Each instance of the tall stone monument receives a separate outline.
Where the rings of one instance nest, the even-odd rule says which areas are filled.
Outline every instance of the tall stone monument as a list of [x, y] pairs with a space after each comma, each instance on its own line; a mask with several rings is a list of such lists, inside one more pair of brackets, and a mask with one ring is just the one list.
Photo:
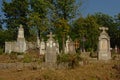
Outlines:
[[24, 36], [24, 30], [22, 25], [21, 24], [18, 32], [17, 43], [18, 48], [17, 52], [25, 52], [26, 48], [26, 42]]
[[50, 35], [47, 35], [49, 38], [46, 43], [46, 48], [45, 61], [46, 62], [48, 66], [54, 66], [55, 62], [56, 64], [57, 58], [57, 51], [56, 42], [53, 37], [56, 35], [52, 35], [52, 32], [50, 32]]
[[74, 42], [72, 40], [68, 35], [67, 37], [65, 50], [65, 53], [71, 53], [69, 54], [73, 53], [71, 54], [76, 53], [75, 48]]
[[18, 32], [17, 41], [11, 42], [5, 42], [5, 53], [11, 53], [12, 51], [15, 52], [25, 52], [27, 48], [26, 46], [26, 42], [24, 36], [24, 30], [22, 25], [21, 24], [18, 30]]
[[101, 60], [110, 60], [111, 58], [110, 45], [110, 38], [108, 34], [107, 35], [106, 30], [108, 30], [108, 28], [104, 27], [100, 27], [100, 31], [101, 30], [103, 31], [100, 33], [98, 47], [98, 59]]

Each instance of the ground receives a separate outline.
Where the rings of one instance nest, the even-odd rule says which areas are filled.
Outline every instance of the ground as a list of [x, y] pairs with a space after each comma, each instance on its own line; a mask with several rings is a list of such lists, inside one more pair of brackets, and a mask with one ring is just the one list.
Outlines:
[[[104, 61], [92, 60], [94, 61], [89, 61], [85, 64], [81, 65], [78, 66], [73, 69], [52, 69], [40, 68], [36, 69], [35, 67], [35, 69], [31, 68], [24, 68], [21, 70], [19, 70], [15, 68], [1, 69], [0, 67], [0, 80], [120, 80], [120, 60], [116, 60]], [[24, 61], [18, 60], [16, 60], [16, 56], [14, 55], [7, 55], [3, 54], [5, 55], [0, 55], [0, 63], [14, 63], [20, 61], [18, 62], [24, 63]], [[32, 57], [37, 58], [38, 58], [38, 55], [31, 55]], [[29, 58], [24, 59], [28, 61], [29, 61]], [[32, 53], [36, 53], [31, 51], [30, 51]], [[28, 55], [27, 57], [29, 57]]]
[[60, 69], [56, 70], [44, 69], [28, 69], [26, 68], [22, 70], [10, 69], [0, 70], [0, 80], [120, 80], [119, 78], [120, 74], [118, 72], [120, 71], [118, 71], [114, 68], [115, 66], [116, 65], [120, 63], [120, 61], [116, 61], [102, 62], [98, 61], [96, 62], [92, 62], [91, 64], [91, 62], [87, 64], [77, 67], [74, 69]]

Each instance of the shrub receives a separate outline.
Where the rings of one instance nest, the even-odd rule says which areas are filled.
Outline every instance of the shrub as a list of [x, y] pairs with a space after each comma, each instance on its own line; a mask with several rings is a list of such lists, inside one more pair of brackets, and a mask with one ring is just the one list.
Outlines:
[[25, 53], [23, 60], [24, 63], [30, 63], [32, 61], [32, 57], [26, 54]]
[[45, 55], [40, 55], [38, 61], [37, 59], [38, 63], [38, 64], [42, 64], [40, 63], [45, 62]]
[[79, 55], [80, 54], [60, 54], [59, 56], [58, 54], [57, 61], [58, 64], [64, 63], [67, 63], [69, 68], [73, 68], [77, 66], [78, 66], [79, 62], [81, 59]]
[[9, 55], [10, 59], [14, 60], [17, 59], [17, 53], [15, 52], [11, 52]]
[[2, 48], [0, 48], [0, 54], [3, 54], [4, 53], [4, 49]]

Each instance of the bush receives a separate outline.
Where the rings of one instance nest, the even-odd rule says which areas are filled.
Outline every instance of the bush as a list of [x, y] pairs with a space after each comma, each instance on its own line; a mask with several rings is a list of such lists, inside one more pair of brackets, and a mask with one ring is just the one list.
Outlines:
[[26, 54], [25, 53], [23, 60], [24, 63], [30, 63], [32, 61], [32, 57]]
[[97, 58], [97, 51], [96, 53], [94, 52], [90, 52], [90, 57], [95, 58]]
[[64, 63], [67, 63], [69, 68], [73, 68], [77, 66], [78, 66], [79, 62], [81, 59], [79, 55], [80, 54], [60, 54], [59, 56], [58, 54], [57, 61], [58, 64]]
[[45, 55], [40, 55], [38, 60], [38, 64], [42, 64], [40, 63], [45, 62]]
[[4, 49], [2, 48], [0, 48], [0, 54], [3, 54], [4, 53]]
[[10, 59], [14, 60], [17, 59], [17, 53], [15, 52], [11, 52], [9, 55]]

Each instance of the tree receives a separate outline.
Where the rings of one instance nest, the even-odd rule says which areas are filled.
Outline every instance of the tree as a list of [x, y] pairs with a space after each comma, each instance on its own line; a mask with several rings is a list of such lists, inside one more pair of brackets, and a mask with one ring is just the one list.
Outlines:
[[[81, 12], [76, 11], [80, 9], [78, 8], [81, 7], [81, 0], [78, 1], [80, 2], [78, 2], [75, 0], [58, 0], [58, 4], [57, 4], [59, 8], [58, 9], [58, 16], [65, 19], [66, 20], [72, 20], [70, 19], [77, 17], [75, 16], [79, 16], [77, 14]], [[76, 4], [76, 2], [77, 2], [77, 3]]]
[[[66, 21], [63, 17], [62, 19], [60, 19], [57, 21], [56, 21], [54, 25], [55, 25], [55, 32], [57, 35], [57, 37], [59, 40], [60, 43], [62, 41], [62, 47], [64, 53], [65, 46], [65, 42], [64, 44], [65, 38], [65, 34], [66, 36], [69, 32], [70, 30], [70, 26], [67, 21], [67, 19]], [[62, 40], [61, 41], [60, 39], [62, 36]]]
[[62, 42], [63, 52], [64, 50], [65, 46], [65, 42], [64, 44], [65, 41], [65, 38], [66, 36], [70, 31], [71, 26], [69, 25], [70, 26], [65, 26], [71, 23], [69, 22], [72, 22], [72, 19], [76, 18], [76, 15], [78, 17], [79, 16], [78, 13], [80, 14], [80, 11], [79, 10], [82, 4], [82, 0], [77, 1], [79, 0], [50, 0], [48, 1], [52, 4], [51, 13], [53, 13], [52, 16], [54, 17], [51, 18], [50, 16], [50, 19], [53, 23], [53, 30], [55, 30], [56, 34], [60, 34], [58, 35], [62, 37], [62, 41], [58, 41], [61, 42]]
[[6, 2], [8, 1], [3, 0], [3, 4], [1, 5], [3, 5], [2, 9], [4, 13], [5, 18], [4, 21], [5, 25], [6, 23], [6, 28], [12, 31], [13, 31], [14, 36], [13, 39], [16, 39], [16, 36], [17, 30], [20, 24], [22, 24], [25, 30], [25, 36], [28, 37], [29, 33], [29, 29], [27, 25], [28, 20], [27, 17], [29, 12], [28, 7], [29, 9], [29, 5], [28, 0], [11, 0], [11, 2]]
[[116, 42], [117, 36], [117, 25], [113, 17], [112, 17], [107, 14], [99, 13], [97, 13], [93, 15], [97, 20], [97, 23], [101, 26], [108, 27], [109, 28], [108, 33], [110, 37], [111, 41], [110, 39], [111, 45], [112, 48], [116, 46], [114, 45], [118, 44], [116, 43], [117, 41]]
[[36, 28], [37, 33], [39, 36], [44, 34], [46, 30], [48, 25], [47, 26], [48, 22], [48, 20], [47, 13], [48, 15], [49, 2], [45, 0], [30, 0], [31, 10], [31, 14], [29, 16], [29, 21], [30, 19], [29, 25], [35, 28]]
[[[0, 17], [0, 32], [2, 29], [2, 20]], [[0, 16], [1, 17], [1, 14]]]
[[[97, 48], [97, 44], [99, 33], [99, 25], [97, 23], [96, 18], [90, 15], [89, 14], [86, 18], [82, 18], [82, 17], [75, 21], [73, 25], [74, 26], [72, 32], [74, 33], [71, 33], [75, 35], [73, 37], [78, 39], [79, 41], [80, 39], [81, 48], [85, 47], [86, 49], [91, 50], [96, 50]], [[85, 40], [85, 44], [84, 42]]]
[[116, 42], [115, 40], [117, 46], [120, 48], [120, 12], [119, 14], [115, 16], [115, 19], [117, 28], [115, 33], [116, 35], [116, 40], [115, 38]]

